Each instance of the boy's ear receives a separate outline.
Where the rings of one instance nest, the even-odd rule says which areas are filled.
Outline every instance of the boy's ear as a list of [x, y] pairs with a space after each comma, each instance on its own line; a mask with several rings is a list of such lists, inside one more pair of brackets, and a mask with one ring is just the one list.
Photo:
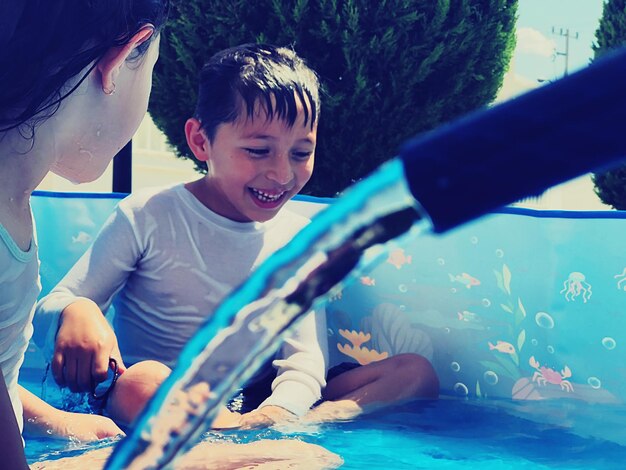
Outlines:
[[122, 46], [115, 47], [111, 47], [97, 63], [96, 68], [100, 73], [102, 81], [102, 89], [107, 94], [111, 94], [115, 89], [115, 79], [121, 67], [132, 52], [136, 48], [145, 42], [153, 35], [155, 30], [154, 26], [150, 24], [146, 24], [132, 37], [128, 43]]
[[189, 118], [185, 124], [185, 134], [188, 145], [195, 157], [200, 161], [208, 161], [210, 154], [210, 144], [202, 128], [199, 120], [195, 118]]

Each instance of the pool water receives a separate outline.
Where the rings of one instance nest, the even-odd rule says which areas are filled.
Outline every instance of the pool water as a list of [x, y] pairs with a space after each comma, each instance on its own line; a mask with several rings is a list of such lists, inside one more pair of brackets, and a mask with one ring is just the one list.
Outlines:
[[[623, 468], [626, 454], [626, 407], [619, 405], [593, 405], [578, 400], [540, 401], [522, 401], [443, 398], [437, 401], [418, 401], [366, 415], [353, 421], [241, 432], [212, 432], [207, 434], [208, 439], [242, 442], [259, 439], [281, 439], [292, 437], [322, 446], [340, 455], [344, 461], [343, 469], [475, 469], [500, 469], [504, 468], [525, 469], [600, 469]], [[71, 456], [110, 443], [85, 444], [49, 439], [27, 439], [26, 448], [29, 463]], [[41, 383], [30, 376], [31, 381], [24, 384], [37, 394], [41, 389]]]

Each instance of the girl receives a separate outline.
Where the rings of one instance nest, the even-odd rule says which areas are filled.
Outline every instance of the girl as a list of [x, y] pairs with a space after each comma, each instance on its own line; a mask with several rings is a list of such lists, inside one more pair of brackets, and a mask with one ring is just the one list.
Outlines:
[[21, 468], [26, 465], [16, 429], [22, 430], [24, 415], [27, 426], [36, 432], [51, 430], [58, 435], [72, 434], [79, 439], [110, 436], [121, 432], [110, 420], [97, 416], [64, 413], [53, 408], [17, 385], [18, 374], [31, 334], [34, 307], [39, 291], [37, 248], [30, 205], [30, 195], [48, 172], [52, 171], [76, 183], [91, 181], [100, 176], [113, 157], [131, 138], [146, 111], [151, 85], [152, 70], [158, 55], [158, 34], [166, 15], [168, 0], [93, 0], [88, 2], [67, 0], [4, 0], [0, 4], [0, 160], [2, 167], [0, 182], [0, 363], [3, 381], [0, 387], [0, 439], [12, 447], [2, 454], [6, 468]]

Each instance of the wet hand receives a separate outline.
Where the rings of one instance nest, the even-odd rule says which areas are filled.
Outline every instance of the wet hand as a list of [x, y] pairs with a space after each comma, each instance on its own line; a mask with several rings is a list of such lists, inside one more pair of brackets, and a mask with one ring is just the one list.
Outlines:
[[126, 368], [122, 360], [115, 333], [96, 304], [88, 299], [80, 299], [64, 309], [61, 318], [61, 325], [57, 334], [52, 362], [52, 371], [55, 381], [62, 387], [67, 387], [73, 392], [90, 392], [96, 384], [106, 380], [109, 367], [109, 358], [114, 358], [117, 362], [120, 374], [124, 372]]
[[240, 420], [240, 427], [243, 429], [251, 429], [263, 427], [268, 427], [278, 423], [283, 423], [291, 421], [297, 418], [294, 414], [281, 407], [269, 405], [241, 415]]

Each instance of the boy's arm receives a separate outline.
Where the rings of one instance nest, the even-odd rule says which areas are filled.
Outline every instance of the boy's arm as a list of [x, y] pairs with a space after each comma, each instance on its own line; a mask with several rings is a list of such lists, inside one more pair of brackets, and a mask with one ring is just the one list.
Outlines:
[[[72, 391], [85, 391], [91, 388], [92, 381], [99, 382], [106, 378], [109, 356], [118, 354], [116, 338], [103, 314], [109, 307], [114, 296], [124, 285], [129, 275], [134, 270], [142, 251], [134, 230], [125, 214], [118, 208], [107, 221], [91, 246], [55, 288], [38, 303], [34, 319], [34, 341], [43, 351], [46, 358], [52, 361], [54, 378], [61, 384], [69, 386]], [[124, 367], [120, 357], [116, 357], [119, 366]], [[66, 369], [65, 364], [72, 364], [71, 370]]]
[[324, 309], [317, 311], [311, 311], [300, 322], [292, 335], [286, 339], [282, 349], [282, 358], [274, 361], [274, 366], [278, 368], [277, 376], [272, 385], [272, 394], [259, 407], [259, 412], [270, 417], [285, 415], [278, 408], [288, 411], [291, 415], [301, 416], [305, 414], [315, 402], [321, 398], [321, 391], [326, 384], [325, 380], [327, 356], [326, 322]]
[[24, 417], [24, 433], [33, 436], [38, 436], [67, 438], [71, 437], [83, 441], [92, 441], [124, 434], [112, 420], [103, 416], [88, 414], [66, 412], [53, 407], [23, 387], [19, 385], [19, 395], [22, 402]]

